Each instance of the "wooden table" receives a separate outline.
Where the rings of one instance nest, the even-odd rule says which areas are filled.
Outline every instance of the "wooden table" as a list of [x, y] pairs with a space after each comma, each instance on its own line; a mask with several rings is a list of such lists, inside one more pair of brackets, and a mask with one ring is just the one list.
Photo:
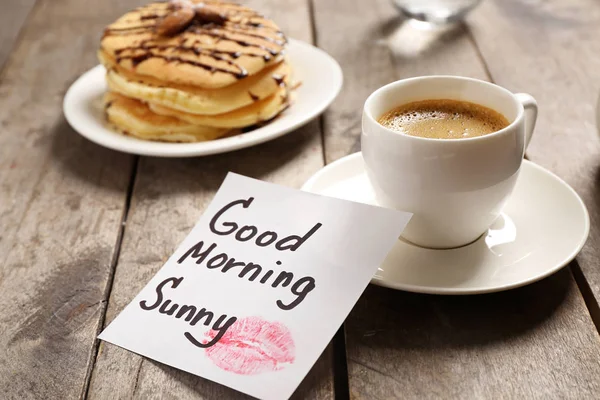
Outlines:
[[388, 0], [257, 0], [248, 2], [274, 18], [290, 36], [316, 44], [340, 61], [346, 78], [343, 92], [324, 116], [293, 133], [260, 146], [228, 154], [192, 159], [164, 159], [132, 156], [104, 149], [80, 137], [68, 126], [62, 113], [62, 99], [68, 87], [80, 74], [96, 64], [95, 52], [104, 25], [144, 0], [2, 0], [0, 20], [0, 258], [0, 398], [12, 399], [240, 398], [245, 396], [219, 385], [160, 364], [94, 339], [103, 326], [110, 322], [158, 270], [202, 214], [228, 170], [296, 188], [325, 164], [359, 149], [361, 107], [368, 94], [385, 83], [414, 75], [455, 74], [490, 80], [515, 91], [527, 91], [538, 99], [540, 110], [537, 130], [528, 153], [529, 158], [560, 175], [580, 193], [590, 210], [592, 233], [582, 253], [567, 268], [536, 284], [498, 294], [461, 297], [420, 295], [369, 286], [333, 341], [294, 395], [298, 398], [382, 399], [397, 398], [554, 398], [591, 399], [600, 397], [600, 149], [594, 111], [600, 88], [600, 2], [593, 0], [485, 0], [469, 17], [466, 24], [442, 31], [419, 31], [402, 21]]

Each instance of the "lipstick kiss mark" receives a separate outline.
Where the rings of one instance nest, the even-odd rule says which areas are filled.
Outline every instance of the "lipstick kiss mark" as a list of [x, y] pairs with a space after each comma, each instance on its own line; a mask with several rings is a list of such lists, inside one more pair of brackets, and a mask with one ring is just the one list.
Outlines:
[[[279, 322], [269, 322], [260, 317], [253, 316], [239, 319], [232, 325], [218, 342], [205, 350], [208, 358], [221, 369], [241, 375], [252, 375], [280, 370], [287, 364], [293, 363], [295, 359], [295, 346], [291, 334], [286, 326]], [[211, 330], [207, 335], [211, 339], [215, 336], [216, 332]]]

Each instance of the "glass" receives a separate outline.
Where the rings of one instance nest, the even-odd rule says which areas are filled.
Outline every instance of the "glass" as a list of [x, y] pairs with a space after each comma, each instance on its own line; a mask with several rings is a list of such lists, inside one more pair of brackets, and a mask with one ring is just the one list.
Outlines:
[[463, 19], [469, 11], [479, 4], [480, 0], [392, 0], [396, 7], [409, 18], [434, 24], [443, 24], [455, 22]]

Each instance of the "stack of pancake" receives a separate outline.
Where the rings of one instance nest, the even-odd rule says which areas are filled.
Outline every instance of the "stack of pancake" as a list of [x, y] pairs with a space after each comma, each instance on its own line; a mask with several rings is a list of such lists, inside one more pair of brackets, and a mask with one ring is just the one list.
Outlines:
[[151, 3], [128, 13], [106, 28], [98, 55], [107, 70], [106, 77], [109, 89], [104, 99], [107, 119], [122, 132], [144, 139], [177, 142], [191, 142], [211, 140], [272, 119], [289, 106], [291, 69], [283, 54], [287, 40], [276, 24], [251, 9], [236, 4], [210, 0], [182, 0]]

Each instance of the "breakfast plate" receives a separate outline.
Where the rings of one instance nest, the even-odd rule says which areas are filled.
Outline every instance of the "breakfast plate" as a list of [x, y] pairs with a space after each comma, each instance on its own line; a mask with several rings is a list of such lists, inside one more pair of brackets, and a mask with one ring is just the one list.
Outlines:
[[[399, 239], [373, 278], [373, 284], [406, 291], [435, 294], [475, 294], [501, 291], [532, 283], [552, 274], [570, 262], [579, 252], [587, 239], [589, 231], [589, 216], [584, 203], [570, 186], [552, 173], [529, 161], [524, 160], [515, 188], [501, 215], [483, 236], [471, 244], [459, 248], [440, 250], [420, 247]], [[377, 205], [374, 193], [366, 174], [361, 153], [355, 153], [326, 166], [305, 183], [303, 190], [319, 194], [373, 205]]]
[[63, 108], [66, 119], [73, 128], [84, 137], [102, 146], [123, 152], [141, 155], [168, 157], [181, 157], [202, 156], [227, 152], [259, 144], [286, 134], [315, 118], [331, 104], [338, 94], [342, 86], [343, 78], [340, 66], [333, 58], [323, 51], [309, 44], [297, 40], [289, 39], [288, 50], [289, 63], [294, 67], [294, 80], [300, 84], [295, 91], [295, 101], [289, 108], [273, 120], [258, 128], [241, 134], [210, 141], [190, 143], [175, 143], [146, 141], [122, 134], [113, 129], [105, 120], [102, 98], [107, 88], [105, 80], [105, 67], [99, 65], [84, 73], [69, 89], [64, 99]]

